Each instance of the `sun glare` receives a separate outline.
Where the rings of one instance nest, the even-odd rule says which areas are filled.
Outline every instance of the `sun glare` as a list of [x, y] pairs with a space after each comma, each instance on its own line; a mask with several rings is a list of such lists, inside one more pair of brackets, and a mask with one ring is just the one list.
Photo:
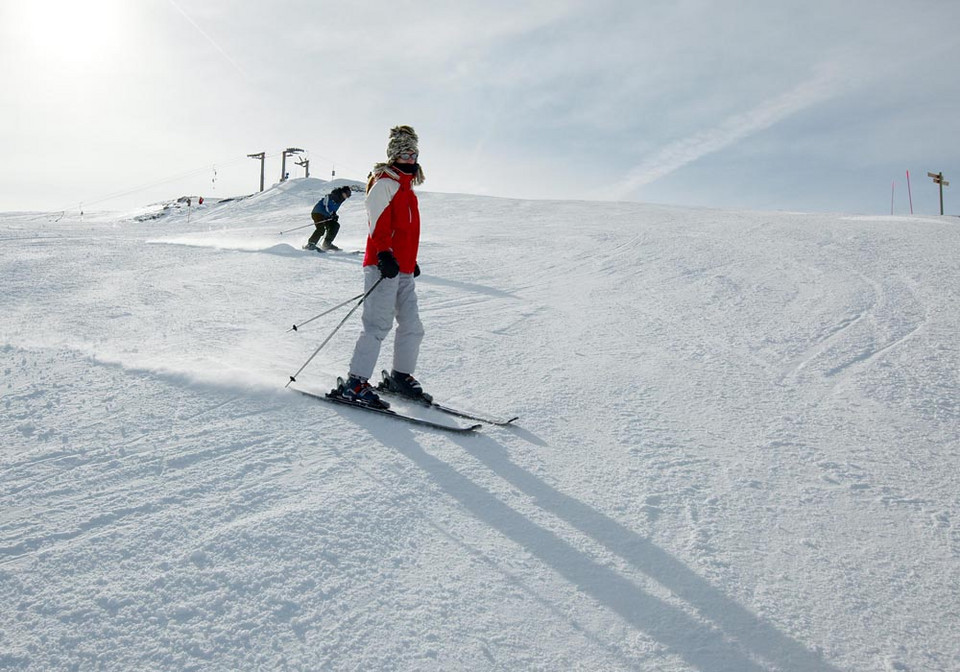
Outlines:
[[101, 61], [114, 57], [123, 38], [125, 8], [122, 0], [89, 0], [82, 2], [75, 0], [36, 0], [16, 3], [14, 20], [19, 26], [18, 34], [32, 53], [33, 58], [50, 65], [70, 69], [79, 69], [97, 65]]

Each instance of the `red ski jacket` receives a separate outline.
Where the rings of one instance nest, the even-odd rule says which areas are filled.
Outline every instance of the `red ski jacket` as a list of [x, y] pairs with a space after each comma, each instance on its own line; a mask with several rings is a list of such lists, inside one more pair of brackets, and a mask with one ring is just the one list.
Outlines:
[[420, 221], [418, 200], [411, 184], [413, 177], [395, 170], [387, 165], [374, 175], [372, 185], [367, 194], [365, 204], [368, 216], [369, 230], [363, 266], [378, 265], [378, 252], [392, 251], [398, 263], [400, 273], [413, 273], [417, 262], [420, 234]]

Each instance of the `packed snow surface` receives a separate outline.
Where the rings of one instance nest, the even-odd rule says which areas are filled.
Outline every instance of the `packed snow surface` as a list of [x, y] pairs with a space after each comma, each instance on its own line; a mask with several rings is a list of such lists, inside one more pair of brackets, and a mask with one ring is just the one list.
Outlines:
[[[0, 214], [0, 432], [0, 668], [32, 670], [593, 670], [857, 672], [960, 670], [960, 222], [952, 218], [875, 217], [696, 210], [628, 203], [522, 201], [423, 192], [419, 293], [426, 333], [417, 374], [427, 390], [448, 404], [520, 419], [513, 428], [491, 426], [462, 437], [304, 398], [283, 386], [345, 316], [350, 304], [293, 332], [290, 328], [360, 293], [366, 225], [361, 193], [342, 207], [341, 255], [304, 252], [312, 204], [339, 183], [296, 179], [249, 198], [152, 206], [136, 213]], [[325, 392], [345, 370], [361, 324], [356, 312], [297, 378], [304, 387]], [[388, 338], [379, 364], [389, 369], [393, 341]]]

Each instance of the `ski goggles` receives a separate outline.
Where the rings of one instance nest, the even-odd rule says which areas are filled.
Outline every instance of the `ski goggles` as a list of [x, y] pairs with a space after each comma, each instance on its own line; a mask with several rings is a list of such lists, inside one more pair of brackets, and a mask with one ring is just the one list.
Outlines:
[[410, 152], [402, 152], [397, 155], [395, 159], [406, 161], [411, 159], [415, 163], [418, 159], [418, 153]]

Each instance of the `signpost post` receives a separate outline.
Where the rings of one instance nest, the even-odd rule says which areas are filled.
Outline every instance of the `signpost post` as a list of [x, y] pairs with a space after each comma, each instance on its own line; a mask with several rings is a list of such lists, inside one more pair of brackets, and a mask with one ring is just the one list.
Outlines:
[[933, 178], [934, 183], [939, 185], [940, 197], [940, 211], [941, 217], [944, 213], [943, 198], [943, 186], [949, 186], [949, 182], [948, 182], [943, 179], [943, 173], [941, 172], [936, 174], [928, 172], [929, 177]]

